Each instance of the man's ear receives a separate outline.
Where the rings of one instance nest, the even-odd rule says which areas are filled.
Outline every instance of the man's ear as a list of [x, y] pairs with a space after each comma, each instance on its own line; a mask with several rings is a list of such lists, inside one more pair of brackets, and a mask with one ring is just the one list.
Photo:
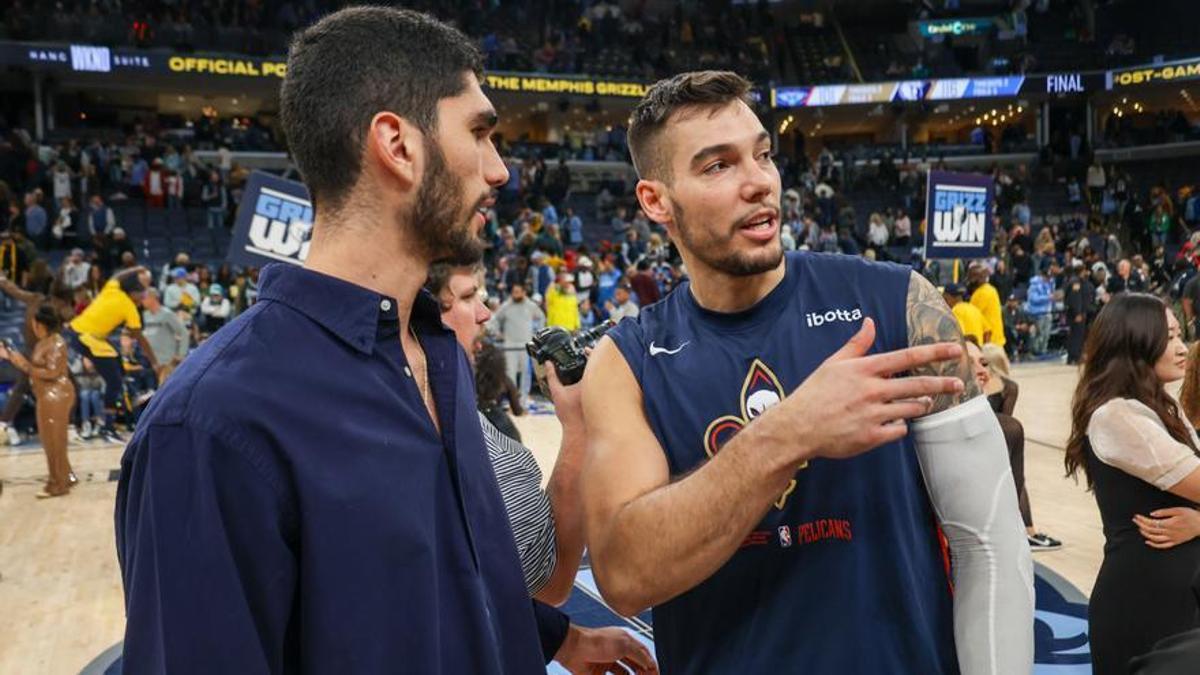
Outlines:
[[642, 209], [650, 220], [665, 226], [670, 230], [673, 226], [673, 207], [666, 185], [662, 181], [646, 179], [640, 179], [635, 188], [635, 193]]
[[422, 158], [422, 132], [408, 120], [394, 113], [385, 111], [375, 114], [368, 128], [365, 159], [369, 159], [369, 164], [384, 180], [395, 181], [404, 189], [410, 188], [417, 183], [417, 167]]

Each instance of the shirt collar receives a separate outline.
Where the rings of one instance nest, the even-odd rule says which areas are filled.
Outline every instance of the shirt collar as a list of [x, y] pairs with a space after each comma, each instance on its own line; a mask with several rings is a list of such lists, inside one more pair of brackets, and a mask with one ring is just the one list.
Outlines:
[[[371, 354], [378, 335], [395, 335], [398, 329], [397, 303], [395, 299], [346, 281], [292, 264], [274, 263], [263, 268], [258, 281], [260, 299], [280, 302], [302, 313], [360, 352]], [[439, 303], [427, 292], [422, 290], [414, 302], [411, 319], [414, 328], [421, 332], [448, 331], [441, 323]]]

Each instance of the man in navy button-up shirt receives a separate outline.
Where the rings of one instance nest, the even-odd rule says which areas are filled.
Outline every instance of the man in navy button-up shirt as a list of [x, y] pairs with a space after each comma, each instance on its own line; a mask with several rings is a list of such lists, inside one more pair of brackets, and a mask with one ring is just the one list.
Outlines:
[[530, 674], [544, 669], [535, 622], [509, 526], [475, 413], [473, 379], [465, 355], [440, 320], [437, 303], [418, 292], [433, 259], [471, 260], [480, 254], [480, 210], [509, 175], [490, 140], [496, 114], [479, 87], [480, 55], [460, 33], [425, 16], [402, 10], [357, 7], [330, 15], [295, 38], [281, 95], [282, 118], [293, 155], [311, 191], [317, 213], [305, 269], [281, 265], [263, 270], [259, 303], [212, 337], [175, 372], [146, 412], [123, 458], [116, 513], [117, 541], [126, 594], [125, 672]]

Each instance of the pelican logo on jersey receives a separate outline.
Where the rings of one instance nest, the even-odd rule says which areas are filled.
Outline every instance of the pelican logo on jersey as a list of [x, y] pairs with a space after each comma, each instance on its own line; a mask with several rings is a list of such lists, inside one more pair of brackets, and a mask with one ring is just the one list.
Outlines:
[[[709, 458], [714, 457], [724, 445], [753, 419], [781, 401], [786, 395], [785, 390], [772, 370], [758, 358], [752, 362], [742, 386], [740, 396], [740, 415], [724, 415], [712, 421], [705, 430], [703, 439], [705, 451]], [[776, 508], [782, 510], [796, 485], [794, 478], [775, 503]], [[805, 468], [807, 463], [799, 468]]]

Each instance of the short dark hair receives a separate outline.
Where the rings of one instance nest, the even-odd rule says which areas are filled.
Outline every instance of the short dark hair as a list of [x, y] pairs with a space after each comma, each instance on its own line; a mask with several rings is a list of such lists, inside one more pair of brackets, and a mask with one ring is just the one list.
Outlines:
[[57, 310], [49, 304], [45, 303], [38, 307], [34, 317], [34, 320], [44, 326], [50, 334], [56, 332], [61, 328], [62, 322], [61, 318]]
[[477, 273], [483, 270], [482, 264], [465, 265], [457, 265], [447, 262], [435, 262], [430, 266], [424, 288], [440, 300], [440, 293], [448, 287], [450, 277], [457, 273], [461, 273], [464, 269], [473, 273]]
[[671, 169], [659, 142], [662, 133], [671, 117], [682, 109], [695, 107], [717, 109], [739, 100], [751, 107], [752, 101], [749, 96], [751, 83], [736, 73], [712, 70], [683, 73], [659, 81], [650, 87], [645, 96], [636, 106], [629, 119], [628, 142], [633, 163], [640, 177], [670, 181]]
[[128, 294], [143, 292], [145, 291], [145, 287], [139, 278], [138, 273], [129, 273], [119, 278], [119, 285], [121, 290]]
[[373, 117], [381, 111], [392, 111], [428, 133], [436, 128], [438, 100], [461, 94], [467, 86], [465, 76], [469, 71], [482, 79], [483, 59], [475, 45], [458, 30], [427, 15], [406, 9], [365, 6], [344, 9], [330, 14], [295, 36], [290, 46], [286, 74], [280, 93], [280, 116], [290, 151], [314, 202], [335, 209], [340, 208], [361, 174], [363, 140]]
[[450, 277], [456, 268], [447, 262], [435, 262], [430, 267], [424, 288], [438, 298], [443, 290], [447, 287]]

